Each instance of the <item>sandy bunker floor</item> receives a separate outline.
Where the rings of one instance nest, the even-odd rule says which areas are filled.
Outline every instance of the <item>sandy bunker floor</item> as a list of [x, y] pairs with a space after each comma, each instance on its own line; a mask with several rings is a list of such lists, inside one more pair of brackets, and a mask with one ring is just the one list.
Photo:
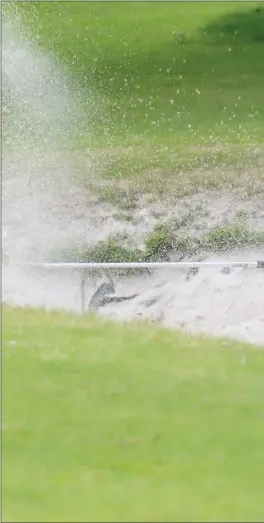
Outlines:
[[[202, 268], [199, 273], [188, 280], [183, 272], [158, 270], [151, 276], [115, 277], [117, 295], [127, 295], [139, 292], [139, 296], [130, 301], [117, 304], [111, 304], [99, 309], [98, 313], [118, 320], [147, 319], [156, 323], [160, 322], [169, 328], [181, 327], [190, 332], [232, 337], [262, 345], [264, 345], [264, 269], [246, 269], [234, 268], [228, 275], [215, 268]], [[10, 266], [3, 268], [3, 301], [15, 305], [40, 307], [44, 306], [48, 309], [59, 308], [80, 313], [81, 305], [79, 283], [80, 277], [78, 271], [30, 270]], [[88, 278], [86, 286], [86, 300], [87, 304], [99, 282], [99, 278]], [[240, 255], [248, 260], [260, 258], [260, 253], [245, 252]], [[239, 259], [237, 255], [231, 259]]]

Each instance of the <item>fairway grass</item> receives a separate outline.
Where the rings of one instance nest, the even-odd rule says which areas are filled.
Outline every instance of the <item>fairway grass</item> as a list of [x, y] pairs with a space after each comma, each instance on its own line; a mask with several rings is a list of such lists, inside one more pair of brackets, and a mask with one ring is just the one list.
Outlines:
[[[77, 89], [81, 107], [82, 119], [79, 132], [66, 144], [67, 148], [85, 154], [92, 151], [101, 176], [113, 183], [113, 191], [117, 190], [120, 180], [126, 180], [139, 189], [145, 184], [147, 189], [160, 195], [160, 186], [167, 195], [174, 187], [173, 196], [196, 192], [200, 188], [214, 188], [245, 187], [252, 192], [259, 192], [263, 176], [263, 150], [264, 118], [263, 89], [264, 67], [263, 54], [264, 28], [264, 11], [259, 2], [152, 2], [19, 2], [4, 6], [4, 15], [8, 17], [12, 9], [21, 15], [26, 33], [39, 51], [57, 59]], [[83, 182], [89, 185], [91, 176], [89, 168], [83, 176]], [[112, 200], [111, 193], [105, 196]]]
[[[230, 2], [223, 4], [214, 2], [186, 4], [182, 2], [123, 2], [107, 4], [103, 2], [49, 2], [23, 2], [13, 4], [22, 17], [27, 32], [41, 50], [59, 59], [79, 85], [86, 89], [86, 105], [91, 108], [93, 91], [98, 103], [96, 118], [92, 118], [90, 110], [86, 130], [81, 141], [85, 147], [95, 131], [95, 142], [119, 146], [152, 142], [159, 145], [172, 140], [177, 140], [177, 146], [195, 144], [214, 145], [217, 138], [224, 144], [228, 141], [238, 143], [251, 141], [262, 143], [263, 119], [262, 86], [264, 71], [262, 48], [264, 38], [263, 25], [264, 11], [255, 12], [260, 2]], [[237, 29], [237, 38], [229, 30], [230, 25]], [[6, 11], [12, 7], [5, 6]]]
[[4, 306], [2, 314], [3, 332], [3, 406], [2, 425], [3, 517], [5, 521], [263, 521], [264, 453], [263, 447], [264, 435], [263, 401], [264, 393], [264, 352], [238, 342], [194, 337], [145, 324], [117, 324], [101, 321], [95, 317], [76, 317], [61, 313], [48, 314], [41, 310], [14, 309]]

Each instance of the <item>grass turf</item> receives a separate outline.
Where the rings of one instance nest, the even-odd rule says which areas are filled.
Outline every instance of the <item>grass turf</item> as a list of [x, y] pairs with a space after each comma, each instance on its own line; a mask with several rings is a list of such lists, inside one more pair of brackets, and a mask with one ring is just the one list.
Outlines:
[[58, 313], [47, 314], [43, 311], [3, 308], [3, 423], [2, 428], [3, 518], [7, 521], [263, 521], [263, 436], [264, 352], [238, 342], [198, 338], [145, 325], [117, 325], [87, 317], [80, 318]]
[[[88, 90], [93, 85], [100, 94], [100, 101], [109, 117], [110, 132], [116, 131], [118, 146], [121, 142], [130, 145], [133, 138], [137, 142], [146, 139], [162, 144], [177, 139], [178, 144], [210, 142], [210, 133], [215, 134], [219, 139], [238, 142], [244, 139], [262, 141], [264, 112], [262, 100], [262, 88], [264, 69], [262, 54], [264, 29], [255, 40], [256, 28], [263, 24], [264, 10], [256, 11], [257, 3], [230, 2], [226, 4], [212, 2], [192, 4], [162, 2], [152, 3], [137, 2], [111, 3], [29, 2], [18, 6], [23, 13], [25, 22], [31, 30], [31, 36], [37, 37], [39, 47], [56, 55]], [[238, 38], [226, 31], [229, 23], [238, 28]], [[183, 32], [184, 36], [180, 39], [174, 33]], [[90, 131], [90, 121], [86, 130]], [[224, 30], [228, 33], [221, 37]]]
[[[96, 2], [20, 2], [4, 6], [4, 14], [15, 8], [21, 15], [28, 33], [42, 51], [55, 55], [82, 89], [83, 115], [81, 129], [68, 145], [74, 148], [98, 148], [98, 159], [105, 176], [113, 180], [130, 177], [141, 179], [147, 173], [157, 174], [157, 170], [162, 170], [163, 181], [167, 177], [171, 187], [171, 174], [176, 178], [199, 167], [207, 171], [221, 165], [226, 170], [243, 166], [252, 170], [252, 179], [262, 179], [264, 109], [262, 91], [264, 72], [263, 52], [264, 30], [264, 9], [256, 2], [201, 3], [167, 2], [121, 2], [116, 3]], [[216, 186], [220, 183], [221, 173], [217, 172], [209, 186]], [[237, 171], [232, 177], [240, 177]], [[195, 188], [201, 183], [198, 178]]]

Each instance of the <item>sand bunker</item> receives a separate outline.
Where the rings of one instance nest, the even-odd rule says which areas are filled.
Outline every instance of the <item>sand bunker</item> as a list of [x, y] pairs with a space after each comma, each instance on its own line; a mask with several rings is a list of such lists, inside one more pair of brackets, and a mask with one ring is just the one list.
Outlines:
[[[262, 345], [264, 345], [264, 269], [232, 269], [230, 273], [224, 273], [218, 268], [202, 268], [197, 275], [186, 280], [186, 274], [175, 270], [158, 270], [150, 276], [116, 277], [118, 295], [139, 293], [138, 297], [130, 301], [117, 304], [110, 304], [98, 310], [98, 314], [118, 320], [147, 319], [155, 323], [159, 322], [170, 328], [182, 328], [193, 333], [205, 333], [216, 336], [232, 337]], [[59, 308], [79, 313], [81, 309], [80, 291], [79, 287], [80, 275], [77, 271], [59, 270], [26, 270], [13, 266], [3, 266], [3, 302], [15, 305], [39, 307], [44, 305], [48, 310]], [[86, 300], [87, 304], [98, 283], [98, 278], [87, 278], [86, 291]], [[231, 259], [260, 259], [260, 253], [244, 252], [239, 256], [231, 256]]]

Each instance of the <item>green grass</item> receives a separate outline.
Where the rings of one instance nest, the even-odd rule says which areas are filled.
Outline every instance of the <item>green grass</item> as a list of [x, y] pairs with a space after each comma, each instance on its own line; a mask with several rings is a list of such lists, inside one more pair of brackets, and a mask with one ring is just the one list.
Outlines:
[[[253, 180], [263, 179], [263, 156], [264, 112], [263, 95], [264, 64], [263, 57], [264, 25], [264, 11], [259, 2], [206, 2], [202, 3], [168, 2], [21, 2], [3, 6], [5, 16], [16, 10], [21, 14], [27, 32], [41, 50], [55, 56], [82, 90], [84, 119], [80, 131], [68, 146], [81, 149], [98, 148], [98, 161], [105, 177], [113, 181], [132, 177], [135, 183], [159, 171], [162, 179], [176, 180], [183, 171], [189, 175], [198, 167], [208, 171], [220, 166], [226, 171], [235, 167], [233, 178], [239, 178], [236, 167], [242, 163], [245, 169], [255, 167], [251, 175]], [[213, 186], [221, 185], [222, 174], [218, 171], [213, 174]], [[251, 150], [253, 145], [259, 144], [261, 152]], [[198, 186], [200, 177], [196, 178], [193, 190]], [[111, 160], [103, 164], [103, 157]]]
[[4, 521], [263, 521], [264, 450], [263, 395], [264, 352], [238, 342], [198, 338], [145, 325], [117, 325], [86, 317], [80, 318], [58, 313], [47, 314], [43, 312], [3, 307], [3, 396], [2, 455], [3, 489], [2, 508]]
[[[100, 133], [105, 126], [102, 143], [113, 143], [113, 132], [118, 144], [129, 145], [147, 140], [159, 144], [177, 140], [178, 144], [214, 144], [213, 135], [223, 143], [227, 141], [238, 142], [251, 140], [262, 142], [263, 120], [262, 86], [264, 71], [262, 56], [262, 43], [249, 37], [243, 25], [242, 37], [237, 41], [219, 37], [216, 29], [212, 30], [211, 25], [224, 15], [234, 19], [233, 12], [237, 13], [237, 25], [241, 27], [240, 12], [248, 14], [248, 29], [263, 24], [264, 12], [255, 13], [257, 2], [247, 4], [240, 2], [196, 4], [172, 3], [159, 2], [155, 3], [110, 3], [31, 2], [19, 4], [16, 8], [20, 10], [33, 38], [37, 36], [38, 47], [56, 55], [78, 79], [79, 84], [90, 90], [91, 86], [95, 88], [105, 116], [100, 124]], [[181, 41], [173, 34], [174, 30], [186, 32], [186, 37]], [[213, 35], [209, 37], [205, 34], [207, 25]], [[87, 122], [87, 131], [89, 131], [94, 122]], [[262, 34], [264, 41], [264, 28]]]

